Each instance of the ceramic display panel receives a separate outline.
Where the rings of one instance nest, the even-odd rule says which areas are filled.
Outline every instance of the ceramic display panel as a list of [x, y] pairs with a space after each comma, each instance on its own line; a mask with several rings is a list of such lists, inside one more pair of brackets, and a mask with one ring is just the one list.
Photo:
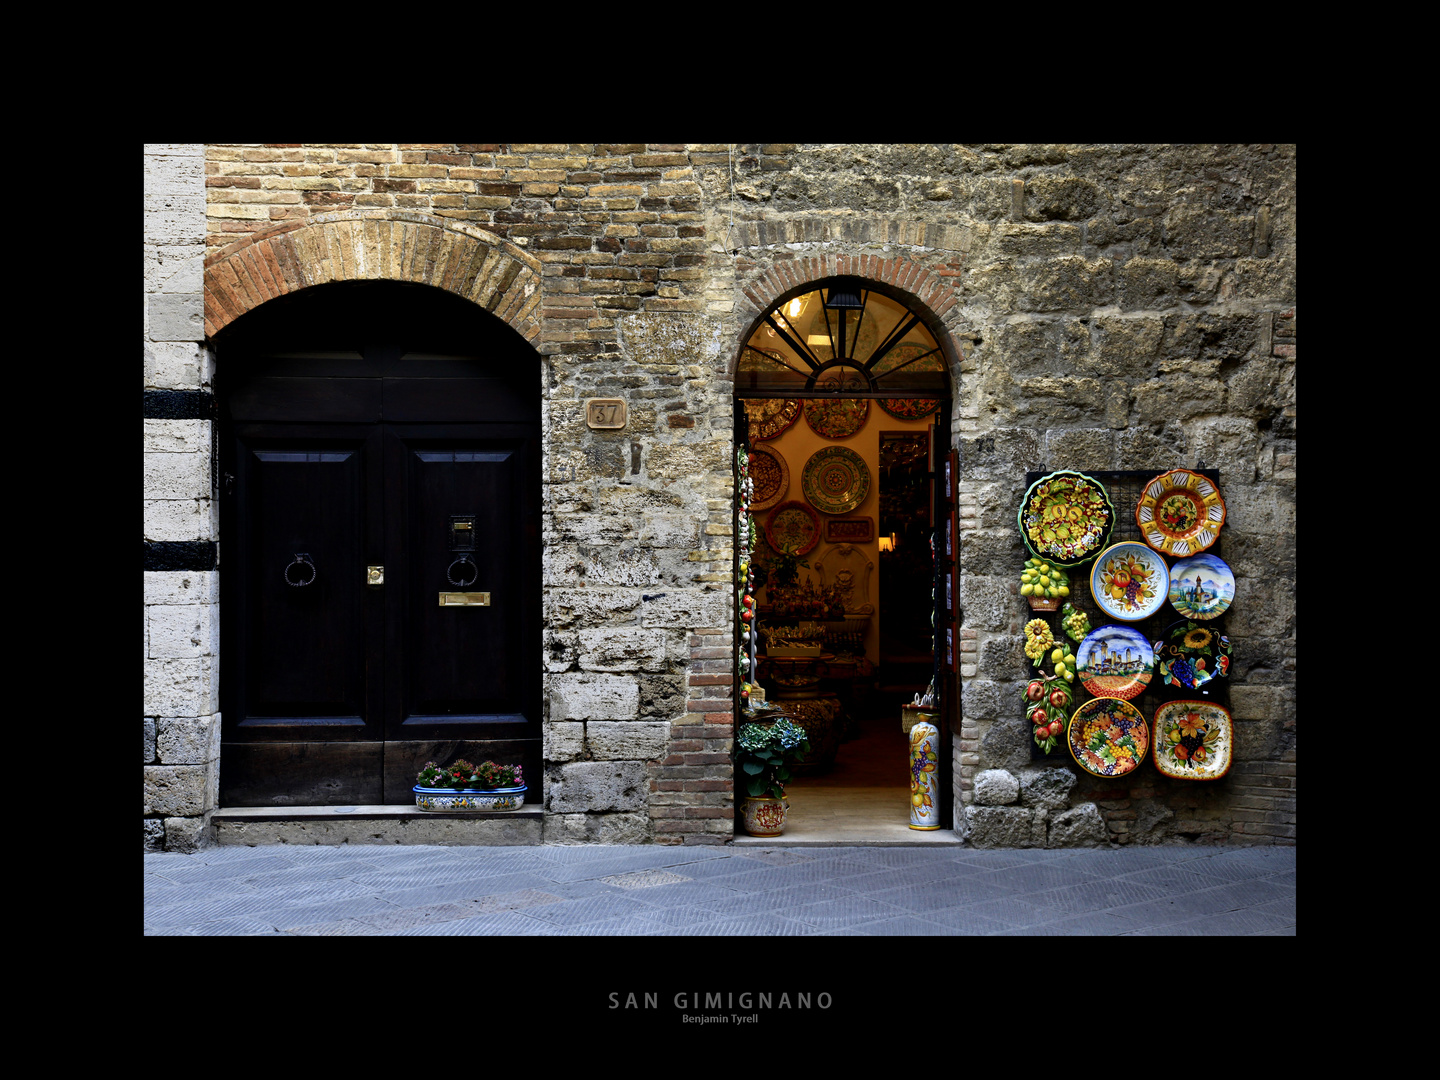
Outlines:
[[1160, 610], [1169, 597], [1169, 572], [1162, 557], [1144, 544], [1127, 540], [1106, 548], [1096, 559], [1090, 571], [1090, 589], [1096, 604], [1107, 616], [1124, 621], [1134, 622], [1147, 618]]
[[1172, 556], [1183, 557], [1200, 553], [1213, 545], [1225, 520], [1226, 508], [1218, 487], [1202, 474], [1184, 469], [1176, 469], [1158, 476], [1146, 485], [1136, 506], [1136, 522], [1147, 543], [1156, 550]]
[[1142, 763], [1149, 748], [1150, 738], [1149, 727], [1141, 711], [1124, 699], [1099, 696], [1086, 702], [1073, 715], [1067, 728], [1067, 741], [1073, 758], [1082, 769], [1098, 777], [1113, 778], [1130, 774]]
[[1231, 715], [1225, 708], [1213, 702], [1194, 700], [1175, 700], [1163, 704], [1156, 712], [1153, 722], [1154, 761], [1158, 772], [1176, 779], [1213, 780], [1221, 778], [1229, 771], [1233, 754], [1234, 732]]
[[1190, 620], [1205, 621], [1215, 619], [1229, 609], [1235, 595], [1235, 577], [1229, 565], [1215, 555], [1205, 553], [1177, 561], [1170, 569], [1169, 601], [1178, 613]]
[[1151, 682], [1155, 668], [1155, 655], [1152, 645], [1136, 628], [1120, 625], [1107, 625], [1095, 629], [1086, 635], [1076, 653], [1077, 674], [1086, 690], [1097, 697], [1112, 697], [1128, 700], [1139, 696]]

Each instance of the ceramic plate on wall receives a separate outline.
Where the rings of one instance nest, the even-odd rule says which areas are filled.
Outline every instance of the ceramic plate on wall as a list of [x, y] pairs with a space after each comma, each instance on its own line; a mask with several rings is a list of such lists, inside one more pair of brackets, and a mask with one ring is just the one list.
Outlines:
[[1158, 671], [1165, 684], [1188, 690], [1198, 689], [1218, 677], [1226, 677], [1232, 660], [1232, 650], [1227, 637], [1219, 633], [1217, 627], [1210, 627], [1194, 621], [1185, 621], [1170, 625], [1164, 640], [1155, 643]]
[[864, 501], [870, 489], [870, 473], [864, 461], [857, 453], [844, 446], [824, 447], [809, 458], [802, 474], [802, 491], [811, 504], [820, 511], [830, 514], [843, 514], [851, 512]]
[[1084, 687], [1094, 696], [1131, 699], [1143, 692], [1150, 682], [1155, 669], [1155, 656], [1152, 645], [1136, 628], [1120, 625], [1108, 625], [1097, 628], [1086, 635], [1077, 652], [1077, 673]]
[[1090, 585], [1092, 597], [1104, 613], [1119, 620], [1133, 622], [1147, 618], [1161, 609], [1169, 595], [1169, 572], [1162, 557], [1144, 544], [1128, 540], [1111, 546], [1100, 553], [1090, 571]]
[[807, 423], [817, 435], [832, 439], [845, 439], [857, 433], [864, 425], [868, 417], [869, 401], [865, 399], [847, 398], [819, 398], [804, 400], [803, 411]]
[[1150, 743], [1149, 726], [1141, 712], [1127, 701], [1118, 698], [1101, 697], [1085, 702], [1073, 715], [1067, 728], [1067, 738], [1072, 757], [1082, 769], [1098, 777], [1119, 777], [1133, 772], [1144, 759]]
[[801, 412], [802, 402], [797, 399], [754, 399], [743, 401], [748, 423], [748, 430], [751, 443], [776, 438], [796, 422]]
[[821, 531], [819, 518], [809, 506], [800, 501], [790, 501], [780, 505], [771, 514], [765, 525], [766, 538], [773, 550], [782, 553], [788, 552], [795, 555], [804, 555], [813, 549], [820, 541]]
[[1136, 522], [1147, 543], [1155, 549], [1170, 555], [1182, 557], [1200, 553], [1214, 544], [1225, 518], [1225, 505], [1218, 489], [1209, 479], [1198, 473], [1183, 469], [1177, 469], [1158, 476], [1146, 485], [1136, 506]]
[[1206, 553], [1179, 560], [1170, 569], [1169, 601], [1177, 612], [1188, 619], [1202, 621], [1213, 619], [1224, 613], [1232, 603], [1235, 591], [1235, 579], [1230, 566], [1214, 555]]
[[790, 479], [788, 465], [777, 448], [756, 446], [749, 450], [749, 474], [753, 482], [754, 496], [749, 508], [752, 512], [766, 510], [778, 504], [787, 492]]
[[1089, 561], [1106, 546], [1113, 530], [1115, 519], [1114, 507], [1104, 487], [1094, 479], [1078, 472], [1057, 471], [1032, 484], [1021, 503], [1017, 519], [1023, 542], [1033, 556], [1045, 558], [1062, 566], [1074, 566]]
[[1224, 707], [1210, 701], [1176, 700], [1164, 704], [1157, 710], [1153, 722], [1154, 761], [1158, 770], [1165, 775], [1178, 779], [1211, 780], [1222, 778], [1230, 769], [1234, 737], [1232, 717]]

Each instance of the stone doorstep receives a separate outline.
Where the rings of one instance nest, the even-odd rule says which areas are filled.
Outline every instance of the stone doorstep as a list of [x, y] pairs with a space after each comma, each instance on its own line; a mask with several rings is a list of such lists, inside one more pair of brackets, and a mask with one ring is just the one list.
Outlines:
[[423, 844], [488, 846], [495, 845], [542, 845], [546, 815], [538, 802], [515, 811], [483, 812], [429, 812], [412, 806], [392, 805], [253, 807], [220, 808], [210, 816], [215, 843], [220, 846], [288, 844]]
[[963, 837], [954, 830], [910, 830], [908, 837], [863, 838], [839, 832], [830, 837], [820, 835], [816, 836], [798, 837], [784, 834], [774, 837], [760, 837], [750, 836], [738, 831], [731, 842], [736, 847], [758, 846], [771, 848], [814, 847], [900, 847], [963, 846]]
[[211, 818], [212, 824], [226, 822], [253, 822], [378, 819], [451, 819], [474, 820], [511, 819], [544, 819], [543, 807], [537, 803], [524, 805], [517, 811], [424, 811], [412, 805], [359, 805], [352, 807], [318, 806], [241, 807], [216, 809]]

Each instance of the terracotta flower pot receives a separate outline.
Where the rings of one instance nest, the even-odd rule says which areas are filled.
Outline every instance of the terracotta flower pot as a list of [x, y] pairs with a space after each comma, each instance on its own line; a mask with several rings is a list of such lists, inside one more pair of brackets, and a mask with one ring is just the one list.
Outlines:
[[787, 804], [785, 800], [768, 797], [745, 797], [742, 801], [743, 826], [747, 834], [754, 836], [778, 836], [783, 833], [786, 819]]

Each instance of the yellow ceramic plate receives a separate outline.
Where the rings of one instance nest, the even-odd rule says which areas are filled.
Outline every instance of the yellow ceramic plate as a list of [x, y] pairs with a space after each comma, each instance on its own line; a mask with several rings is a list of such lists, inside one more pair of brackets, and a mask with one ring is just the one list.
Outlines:
[[1147, 543], [1154, 549], [1176, 557], [1193, 555], [1205, 550], [1214, 544], [1225, 519], [1225, 504], [1216, 485], [1201, 474], [1184, 469], [1177, 469], [1158, 476], [1146, 485], [1136, 506], [1136, 522]]

